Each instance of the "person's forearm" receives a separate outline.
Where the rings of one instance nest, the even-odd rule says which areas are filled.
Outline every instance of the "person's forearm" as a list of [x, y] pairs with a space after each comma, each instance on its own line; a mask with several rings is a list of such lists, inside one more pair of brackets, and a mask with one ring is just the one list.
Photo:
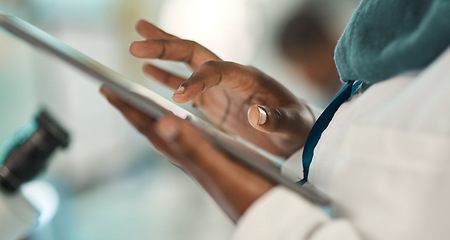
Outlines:
[[197, 180], [200, 184], [211, 196], [234, 222], [236, 222], [251, 204], [274, 186], [272, 183], [250, 170], [237, 163], [224, 158], [216, 158], [209, 161], [196, 161], [189, 164], [184, 168], [191, 176]]

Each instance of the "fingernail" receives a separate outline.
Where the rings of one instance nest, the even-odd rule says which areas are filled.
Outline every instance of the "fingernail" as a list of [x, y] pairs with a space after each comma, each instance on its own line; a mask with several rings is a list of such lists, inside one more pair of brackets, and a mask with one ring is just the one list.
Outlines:
[[179, 130], [177, 126], [173, 124], [166, 124], [164, 125], [159, 125], [157, 129], [157, 131], [160, 137], [161, 137], [167, 141], [171, 141], [175, 140], [179, 133]]
[[185, 90], [185, 87], [183, 86], [179, 87], [174, 93], [175, 94], [183, 94]]
[[139, 43], [141, 42], [137, 41], [134, 41], [130, 43], [128, 48], [131, 53], [133, 54], [137, 54], [139, 53], [135, 51], [137, 51], [140, 50], [135, 48], [139, 48]]
[[261, 125], [265, 124], [267, 120], [267, 113], [262, 107], [258, 106], [259, 116], [258, 124]]

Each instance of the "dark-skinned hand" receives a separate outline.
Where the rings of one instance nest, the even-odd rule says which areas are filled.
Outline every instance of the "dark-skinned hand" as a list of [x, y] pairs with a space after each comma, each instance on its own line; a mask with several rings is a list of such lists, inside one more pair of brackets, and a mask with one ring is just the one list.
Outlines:
[[137, 25], [137, 31], [147, 40], [134, 42], [130, 46], [130, 51], [135, 57], [176, 61], [187, 63], [194, 72], [187, 80], [149, 64], [144, 64], [144, 71], [157, 80], [176, 90], [173, 96], [174, 101], [180, 103], [192, 101], [195, 106], [201, 109], [209, 119], [230, 133], [235, 134], [276, 155], [287, 157], [304, 145], [308, 133], [314, 122], [312, 114], [293, 94], [275, 80], [255, 68], [223, 61], [213, 53], [196, 42], [181, 39], [165, 32], [146, 21], [140, 21]]
[[[181, 103], [191, 101], [199, 108], [214, 122], [228, 131], [241, 137], [268, 151], [286, 158], [303, 145], [314, 120], [308, 109], [302, 104], [285, 88], [273, 79], [255, 68], [223, 61], [210, 51], [197, 43], [173, 36], [145, 21], [140, 21], [137, 25], [137, 31], [147, 40], [131, 43], [129, 52], [138, 57], [186, 62], [194, 72], [187, 80], [149, 64], [144, 65], [144, 71], [159, 81], [176, 90], [173, 96], [174, 101]], [[170, 114], [157, 121], [122, 100], [103, 86], [101, 92], [125, 117], [135, 127], [160, 151], [172, 162], [182, 168], [203, 186], [233, 220], [237, 221], [252, 203], [273, 187], [272, 183], [251, 170], [244, 167], [217, 149], [192, 123]]]

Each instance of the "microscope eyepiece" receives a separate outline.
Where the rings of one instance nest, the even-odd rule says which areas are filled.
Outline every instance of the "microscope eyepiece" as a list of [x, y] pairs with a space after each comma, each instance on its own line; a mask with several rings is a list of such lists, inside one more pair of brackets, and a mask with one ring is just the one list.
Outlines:
[[60, 147], [65, 148], [69, 145], [69, 135], [66, 130], [59, 125], [44, 109], [23, 129], [5, 143], [1, 150], [0, 157], [0, 161], [4, 163], [0, 168], [0, 186], [8, 192], [14, 192], [19, 188], [21, 184], [30, 180], [39, 174], [47, 166], [47, 161], [56, 148]]

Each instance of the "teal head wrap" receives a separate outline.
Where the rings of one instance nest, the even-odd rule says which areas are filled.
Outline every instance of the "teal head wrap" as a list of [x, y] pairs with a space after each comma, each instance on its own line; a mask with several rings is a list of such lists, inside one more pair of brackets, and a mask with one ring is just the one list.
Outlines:
[[423, 69], [439, 56], [450, 44], [450, 0], [363, 0], [351, 19], [336, 48], [335, 61], [342, 81], [359, 80], [369, 83], [375, 83], [405, 72]]

